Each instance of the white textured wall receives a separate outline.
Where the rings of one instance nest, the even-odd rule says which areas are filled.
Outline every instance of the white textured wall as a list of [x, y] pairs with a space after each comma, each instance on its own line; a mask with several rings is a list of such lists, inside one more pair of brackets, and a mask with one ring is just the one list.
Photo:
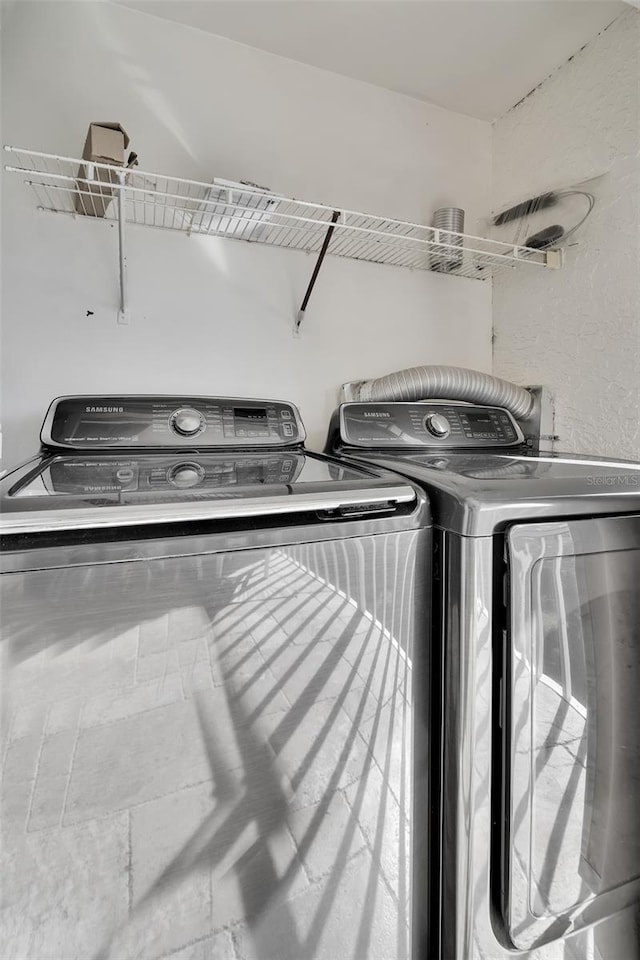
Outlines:
[[[299, 403], [314, 446], [321, 445], [340, 382], [420, 363], [456, 364], [490, 370], [491, 286], [445, 276], [328, 258], [310, 303], [302, 339], [292, 339], [292, 324], [315, 262], [304, 254], [209, 238], [196, 238], [133, 227], [129, 239], [131, 325], [117, 326], [116, 232], [103, 224], [37, 212], [35, 200], [16, 175], [3, 176], [3, 415], [5, 468], [35, 450], [42, 416], [54, 395], [78, 392], [183, 392], [282, 397]], [[466, 208], [469, 231], [489, 207], [491, 135], [490, 125], [141, 13], [103, 3], [53, 2], [16, 3], [3, 25], [3, 142], [72, 157], [80, 152], [90, 120], [118, 120], [128, 129], [142, 169], [201, 179], [217, 176], [257, 181], [287, 195], [428, 223], [435, 207], [452, 203]]]
[[[572, 239], [563, 271], [528, 274], [525, 270], [494, 282], [494, 373], [519, 382], [545, 383], [556, 397], [556, 431], [560, 436], [559, 449], [640, 459], [640, 12], [631, 8], [494, 125], [493, 209], [501, 209], [515, 201], [610, 171], [597, 186], [599, 201], [590, 218]], [[549, 223], [557, 222], [550, 210]]]

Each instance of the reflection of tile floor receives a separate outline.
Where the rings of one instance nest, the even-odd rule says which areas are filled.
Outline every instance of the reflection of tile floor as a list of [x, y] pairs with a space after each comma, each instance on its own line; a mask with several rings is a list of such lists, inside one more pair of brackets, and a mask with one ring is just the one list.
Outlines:
[[[5, 901], [0, 956], [18, 960], [153, 960], [170, 955], [175, 960], [303, 960], [307, 957], [394, 960], [406, 956], [409, 867], [409, 746], [408, 666], [395, 644], [346, 598], [294, 562], [295, 550], [246, 553], [217, 557], [110, 566], [5, 577], [5, 656], [2, 883]], [[334, 560], [323, 557], [322, 577]], [[185, 589], [185, 563], [191, 580]], [[76, 604], [73, 620], [65, 611]]]
[[[538, 917], [559, 915], [591, 894], [584, 881], [584, 832], [591, 815], [585, 796], [587, 725], [584, 715], [576, 710], [554, 687], [540, 681], [535, 684], [535, 722], [533, 752], [528, 738], [522, 734], [513, 777], [514, 841], [516, 880], [514, 887], [514, 912], [526, 918], [529, 910]], [[522, 920], [522, 929], [526, 929], [526, 920]]]

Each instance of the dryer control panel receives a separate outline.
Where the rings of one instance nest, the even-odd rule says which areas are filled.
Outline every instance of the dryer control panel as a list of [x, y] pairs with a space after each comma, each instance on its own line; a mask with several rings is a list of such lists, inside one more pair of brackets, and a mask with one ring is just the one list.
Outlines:
[[344, 444], [364, 448], [400, 447], [441, 448], [462, 448], [511, 447], [523, 443], [524, 437], [517, 423], [509, 412], [501, 408], [443, 401], [413, 402], [347, 402], [340, 407], [340, 436]]
[[141, 449], [197, 449], [275, 447], [298, 445], [305, 440], [305, 430], [295, 405], [282, 401], [212, 397], [119, 395], [85, 397], [75, 396], [58, 398], [51, 404], [41, 431], [41, 441], [47, 447], [70, 450]]

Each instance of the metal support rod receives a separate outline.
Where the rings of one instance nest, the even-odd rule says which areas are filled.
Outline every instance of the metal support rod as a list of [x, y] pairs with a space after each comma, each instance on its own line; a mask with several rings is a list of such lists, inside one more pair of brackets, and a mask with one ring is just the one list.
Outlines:
[[118, 232], [119, 254], [120, 301], [120, 307], [118, 315], [118, 323], [125, 324], [129, 323], [127, 297], [127, 261], [125, 247], [125, 174], [118, 174], [119, 183], [117, 203], [118, 205]]
[[310, 296], [316, 281], [323, 261], [328, 249], [333, 233], [335, 229], [335, 225], [340, 216], [340, 211], [334, 210], [331, 219], [331, 224], [328, 228], [317, 261], [295, 322], [294, 333], [298, 333], [301, 325]]

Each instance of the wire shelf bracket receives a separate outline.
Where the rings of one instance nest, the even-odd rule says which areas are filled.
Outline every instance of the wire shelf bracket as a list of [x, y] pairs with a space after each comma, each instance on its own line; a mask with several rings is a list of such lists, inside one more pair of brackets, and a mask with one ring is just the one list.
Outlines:
[[37, 199], [39, 209], [117, 223], [120, 279], [118, 321], [128, 324], [126, 226], [130, 224], [260, 243], [319, 255], [293, 326], [294, 335], [299, 335], [311, 294], [327, 252], [333, 256], [397, 266], [483, 281], [504, 270], [559, 269], [562, 265], [562, 251], [535, 249], [416, 224], [288, 198], [256, 186], [219, 179], [204, 182], [157, 174], [89, 161], [5, 146], [15, 163], [4, 167], [10, 173], [21, 174]]
[[125, 175], [120, 173], [118, 179], [117, 208], [118, 206], [118, 242], [119, 260], [120, 304], [118, 314], [118, 322], [121, 324], [129, 324], [129, 316], [127, 290], [127, 262], [125, 242], [125, 198], [124, 194], [125, 188]]
[[340, 211], [335, 210], [332, 215], [331, 224], [327, 230], [318, 258], [299, 311], [294, 324], [294, 336], [299, 336], [301, 325], [305, 315], [306, 308], [328, 249], [335, 229], [335, 226], [340, 216]]

